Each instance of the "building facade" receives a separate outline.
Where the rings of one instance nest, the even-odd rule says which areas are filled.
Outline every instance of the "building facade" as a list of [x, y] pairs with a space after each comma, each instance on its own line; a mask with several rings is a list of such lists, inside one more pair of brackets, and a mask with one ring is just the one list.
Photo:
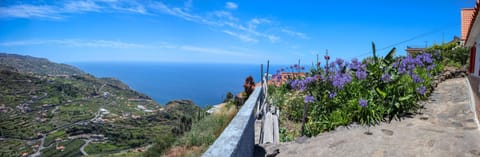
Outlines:
[[[467, 25], [468, 25], [468, 30], [465, 36], [465, 46], [470, 48], [470, 61], [469, 72], [470, 72], [472, 76], [479, 77], [480, 75], [480, 49], [478, 49], [480, 42], [480, 18], [479, 14], [480, 0], [477, 0], [476, 4], [474, 9], [470, 9], [471, 13], [471, 18], [470, 23], [466, 24]], [[464, 18], [462, 17], [462, 36], [463, 38], [463, 30], [467, 28], [464, 28], [463, 20]], [[469, 9], [463, 9], [462, 11], [462, 15], [463, 17], [464, 11]]]

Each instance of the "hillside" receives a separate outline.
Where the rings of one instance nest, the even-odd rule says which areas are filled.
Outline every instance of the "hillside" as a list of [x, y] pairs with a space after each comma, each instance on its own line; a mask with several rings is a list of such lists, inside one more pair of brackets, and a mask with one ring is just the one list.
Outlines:
[[145, 147], [157, 141], [161, 141], [165, 134], [179, 135], [190, 128], [195, 115], [200, 112], [200, 108], [190, 101], [173, 101], [164, 108], [147, 96], [132, 90], [126, 85], [120, 81], [112, 78], [97, 78], [74, 67], [62, 64], [51, 63], [47, 60], [25, 56], [6, 54], [0, 54], [0, 156], [18, 156], [34, 154], [44, 156], [75, 156], [118, 152], [134, 148]]
[[84, 72], [77, 68], [69, 65], [50, 62], [48, 59], [42, 58], [38, 58], [29, 56], [25, 56], [14, 54], [0, 53], [0, 65], [3, 66], [15, 67], [19, 72], [24, 73], [44, 75], [68, 75], [81, 74], [85, 74]]

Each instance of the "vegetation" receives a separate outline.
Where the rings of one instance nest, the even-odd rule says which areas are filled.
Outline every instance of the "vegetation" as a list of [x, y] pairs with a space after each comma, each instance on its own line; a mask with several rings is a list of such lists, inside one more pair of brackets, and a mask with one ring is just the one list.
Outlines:
[[208, 148], [217, 138], [223, 131], [236, 114], [238, 110], [234, 106], [233, 102], [230, 101], [218, 111], [212, 114], [207, 116], [198, 122], [193, 125], [191, 130], [183, 135], [176, 140], [174, 145], [166, 153], [167, 156], [173, 155], [174, 156], [201, 156]]
[[[422, 106], [417, 105], [418, 100], [424, 99], [432, 91], [429, 91], [433, 76], [442, 71], [443, 67], [442, 60], [438, 54], [423, 53], [415, 56], [395, 57], [395, 49], [393, 49], [383, 58], [376, 56], [375, 44], [372, 44], [373, 56], [360, 61], [354, 58], [349, 62], [339, 58], [332, 62], [329, 56], [325, 54], [325, 64], [318, 63], [304, 77], [298, 76], [279, 86], [270, 86], [269, 91], [272, 102], [280, 107], [285, 118], [282, 122], [284, 126], [280, 130], [282, 134], [281, 140], [292, 140], [294, 136], [301, 134], [298, 129], [300, 122], [305, 118], [304, 135], [313, 136], [325, 131], [332, 130], [339, 126], [357, 123], [368, 126], [375, 125], [382, 121], [395, 119], [414, 112]], [[301, 71], [302, 67], [298, 65], [293, 65], [286, 70]], [[273, 78], [274, 81], [282, 81], [277, 73]], [[306, 109], [306, 117], [302, 115]]]
[[79, 149], [85, 142], [83, 140], [77, 139], [75, 140], [66, 141], [58, 143], [58, 147], [62, 146], [65, 148], [63, 149], [57, 150], [57, 147], [50, 147], [42, 151], [42, 156], [57, 157], [72, 156], [80, 156], [82, 155]]
[[440, 56], [439, 58], [445, 66], [450, 66], [459, 68], [463, 68], [467, 65], [469, 56], [469, 50], [467, 47], [463, 47], [459, 45], [458, 45], [457, 41], [454, 41], [449, 43], [438, 45], [434, 45], [426, 49], [426, 53], [427, 52], [431, 54], [436, 54]]
[[53, 63], [46, 59], [20, 55], [12, 54], [0, 53], [0, 65], [10, 67], [15, 67], [19, 72], [40, 75], [65, 75], [84, 74], [84, 72], [75, 67], [69, 65], [63, 64]]
[[[179, 137], [191, 129], [193, 124], [205, 116], [205, 110], [201, 109], [192, 102], [187, 100], [169, 102], [163, 107], [152, 100], [147, 96], [132, 90], [128, 86], [113, 78], [98, 78], [67, 65], [52, 63], [45, 59], [41, 59], [25, 56], [6, 54], [0, 54], [0, 105], [0, 156], [20, 156], [24, 153], [31, 154], [36, 152], [43, 138], [45, 148], [41, 151], [43, 156], [78, 156], [80, 146], [84, 143], [83, 139], [93, 140], [85, 147], [85, 151], [91, 155], [117, 152], [144, 147], [173, 138]], [[55, 149], [59, 145], [66, 146], [63, 151]]]

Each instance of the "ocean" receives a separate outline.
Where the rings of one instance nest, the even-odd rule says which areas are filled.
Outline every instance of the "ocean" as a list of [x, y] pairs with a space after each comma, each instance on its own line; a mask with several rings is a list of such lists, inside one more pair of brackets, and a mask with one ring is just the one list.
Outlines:
[[[187, 99], [191, 100], [199, 106], [204, 107], [207, 105], [215, 105], [221, 103], [224, 99], [228, 91], [236, 94], [243, 91], [243, 85], [245, 78], [251, 75], [254, 77], [255, 82], [259, 82], [260, 72], [260, 65], [220, 64], [192, 63], [159, 63], [127, 62], [123, 63], [119, 62], [109, 63], [111, 62], [83, 62], [81, 63], [68, 63], [77, 67], [86, 72], [98, 77], [112, 77], [120, 80], [128, 85], [133, 89], [149, 96], [159, 103], [163, 105], [172, 100], [183, 99]], [[272, 65], [270, 72], [277, 70]], [[264, 65], [264, 71], [266, 71], [266, 65]]]

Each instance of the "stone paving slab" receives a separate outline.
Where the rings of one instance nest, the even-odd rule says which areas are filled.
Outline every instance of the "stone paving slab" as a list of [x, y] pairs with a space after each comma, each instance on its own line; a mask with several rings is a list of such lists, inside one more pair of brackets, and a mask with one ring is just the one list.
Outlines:
[[384, 123], [370, 128], [371, 135], [364, 134], [368, 129], [362, 126], [354, 125], [348, 127], [341, 127], [333, 131], [321, 134], [315, 137], [305, 140], [297, 140], [297, 142], [284, 143], [277, 145], [262, 145], [267, 154], [276, 150], [280, 151], [277, 156], [299, 156], [303, 157], [314, 156], [348, 156], [371, 157], [411, 157], [435, 157], [480, 156], [480, 132], [474, 118], [474, 113], [471, 111], [469, 89], [465, 78], [449, 79], [440, 84], [435, 90], [427, 101], [421, 102], [426, 108], [420, 111], [424, 114], [413, 115], [411, 118], [405, 118], [400, 121], [395, 120], [390, 123]]

